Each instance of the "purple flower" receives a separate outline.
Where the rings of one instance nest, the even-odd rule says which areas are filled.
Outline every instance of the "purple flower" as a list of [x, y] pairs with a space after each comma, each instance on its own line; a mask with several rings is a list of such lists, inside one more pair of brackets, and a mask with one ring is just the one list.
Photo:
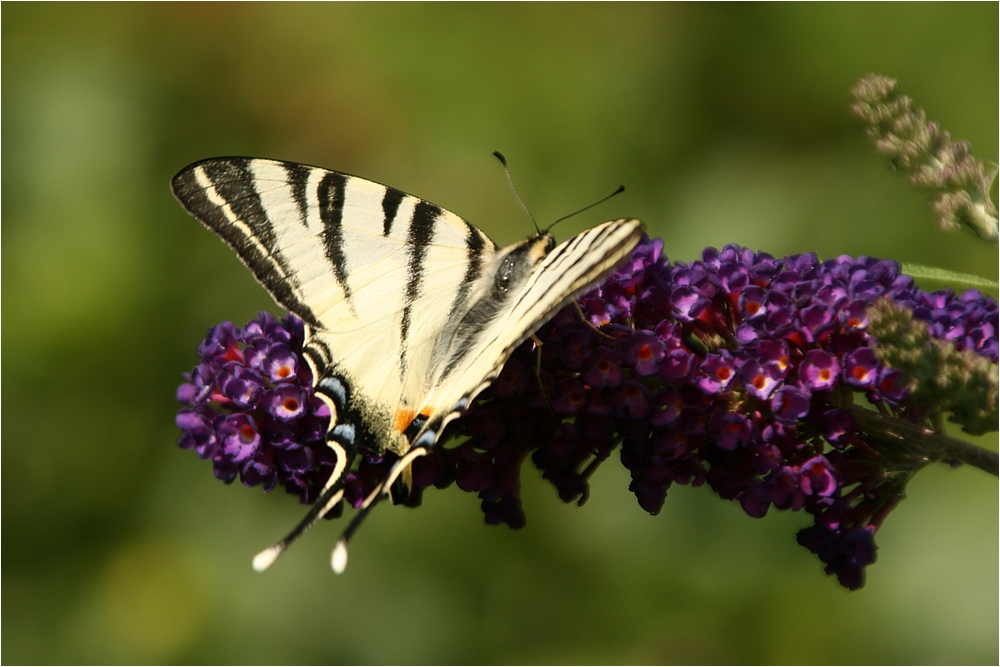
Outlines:
[[631, 338], [631, 342], [625, 351], [624, 358], [625, 363], [633, 367], [639, 376], [651, 376], [657, 373], [660, 361], [666, 354], [665, 344], [651, 331], [637, 331]]
[[307, 365], [300, 356], [304, 332], [301, 322], [292, 316], [279, 320], [266, 313], [262, 313], [241, 330], [227, 322], [212, 328], [199, 348], [200, 362], [179, 387], [177, 397], [183, 406], [176, 419], [182, 433], [177, 443], [183, 448], [192, 449], [201, 457], [212, 460], [215, 475], [227, 483], [239, 476], [246, 486], [262, 485], [267, 491], [279, 483], [306, 503], [315, 498], [332, 469], [333, 461], [325, 442], [330, 415], [329, 407], [313, 394]]
[[773, 392], [777, 387], [781, 379], [781, 370], [776, 364], [770, 363], [762, 365], [755, 359], [750, 359], [743, 366], [740, 373], [744, 384], [750, 394], [761, 400], [768, 400]]
[[840, 369], [836, 356], [822, 350], [814, 349], [806, 352], [805, 358], [800, 367], [800, 377], [805, 387], [813, 391], [833, 389], [839, 377]]
[[739, 307], [744, 319], [752, 320], [766, 315], [765, 305], [766, 293], [760, 286], [754, 285], [750, 285], [746, 289], [739, 293]]
[[621, 383], [622, 377], [622, 362], [620, 354], [615, 350], [605, 347], [599, 347], [588, 359], [584, 366], [581, 376], [586, 383], [595, 388], [614, 387]]
[[711, 430], [715, 437], [715, 443], [719, 448], [729, 451], [747, 443], [751, 434], [751, 422], [746, 416], [735, 412], [717, 411], [712, 418]]
[[711, 355], [699, 366], [704, 376], [696, 383], [706, 394], [715, 394], [726, 390], [736, 375], [736, 369], [731, 356], [726, 350], [720, 353]]
[[[519, 497], [521, 466], [529, 459], [565, 502], [585, 502], [590, 476], [606, 461], [619, 458], [631, 476], [629, 487], [641, 509], [657, 514], [673, 484], [707, 485], [720, 497], [739, 502], [749, 516], [762, 517], [772, 508], [805, 511], [814, 522], [797, 536], [847, 588], [859, 588], [877, 552], [873, 535], [901, 497], [912, 464], [881, 451], [846, 408], [857, 393], [897, 418], [920, 422], [926, 415], [913, 401], [908, 379], [878, 357], [879, 341], [870, 331], [870, 308], [883, 297], [909, 309], [936, 339], [997, 363], [998, 304], [979, 293], [923, 292], [890, 261], [843, 256], [821, 262], [813, 253], [777, 258], [734, 245], [705, 250], [700, 261], [668, 263], [660, 241], [643, 240], [617, 272], [579, 300], [587, 323], [569, 306], [536, 331], [542, 353], [528, 340], [514, 352], [492, 387], [482, 393], [464, 416], [450, 424], [437, 448], [414, 463], [409, 505], [419, 505], [423, 489], [452, 485], [478, 495], [487, 523], [521, 527], [526, 519]], [[315, 498], [334, 465], [325, 438], [331, 410], [312, 393], [310, 370], [301, 355], [304, 326], [294, 317], [277, 320], [264, 313], [241, 330], [228, 323], [213, 327], [199, 349], [199, 362], [178, 389], [180, 445], [213, 462], [215, 476], [229, 482], [239, 475], [244, 484], [280, 485], [306, 502]], [[399, 458], [391, 452], [362, 451], [344, 489], [347, 502], [357, 507]], [[447, 443], [455, 435], [466, 436], [456, 444]]]
[[648, 389], [641, 383], [631, 381], [622, 384], [615, 393], [614, 404], [615, 414], [621, 417], [629, 417], [633, 419], [640, 419], [646, 416], [649, 412]]
[[784, 424], [794, 424], [804, 417], [809, 414], [809, 409], [812, 405], [809, 393], [797, 387], [784, 386], [775, 393], [771, 400], [771, 412], [776, 420]]
[[299, 361], [297, 355], [293, 354], [287, 345], [279, 343], [269, 346], [263, 359], [262, 370], [270, 381], [276, 383], [293, 381], [298, 372]]
[[667, 353], [660, 366], [660, 378], [668, 382], [680, 382], [685, 380], [691, 376], [693, 370], [697, 364], [697, 358], [693, 353], [686, 349], [675, 349]]
[[221, 416], [216, 419], [215, 429], [221, 441], [223, 453], [237, 463], [245, 461], [258, 452], [261, 439], [255, 423], [251, 416], [244, 414], [232, 414], [227, 416]]
[[834, 472], [828, 460], [823, 455], [818, 455], [803, 463], [800, 469], [803, 491], [808, 495], [814, 495], [822, 497], [827, 497], [833, 494], [838, 488]]
[[762, 364], [773, 367], [779, 373], [778, 377], [783, 380], [791, 363], [788, 346], [786, 342], [782, 340], [774, 340], [762, 339], [753, 346], [758, 359]]
[[883, 368], [879, 374], [878, 380], [876, 386], [877, 395], [883, 400], [895, 404], [900, 402], [906, 397], [909, 392], [909, 388], [901, 372], [897, 370], [889, 368]]
[[874, 387], [878, 376], [879, 362], [872, 349], [868, 347], [863, 347], [852, 351], [846, 356], [844, 364], [844, 378], [849, 384], [862, 389], [870, 389]]
[[836, 408], [824, 411], [820, 416], [818, 420], [818, 426], [821, 434], [833, 445], [842, 447], [849, 441], [850, 435], [856, 431], [856, 426], [853, 419], [847, 411]]
[[215, 454], [217, 441], [216, 432], [210, 420], [204, 415], [198, 412], [182, 409], [176, 417], [176, 424], [182, 431], [182, 435], [178, 443], [183, 449], [194, 449], [200, 458], [210, 458]]
[[587, 396], [587, 391], [585, 385], [576, 378], [564, 378], [556, 388], [555, 395], [552, 401], [552, 409], [561, 414], [572, 414], [578, 411], [582, 407], [586, 400]]
[[850, 527], [846, 531], [837, 526], [826, 526], [818, 524], [799, 532], [798, 542], [817, 555], [826, 565], [827, 574], [835, 574], [842, 585], [850, 590], [857, 590], [864, 585], [864, 568], [876, 560], [877, 548], [874, 542], [874, 535], [876, 527], [872, 525]]
[[264, 380], [257, 372], [238, 361], [230, 361], [222, 368], [216, 379], [219, 392], [235, 406], [239, 408], [254, 408], [265, 390]]
[[709, 304], [704, 295], [694, 288], [682, 285], [673, 290], [671, 296], [674, 306], [673, 315], [681, 321], [690, 321], [700, 317]]
[[304, 390], [290, 383], [283, 383], [266, 392], [263, 402], [265, 407], [269, 414], [280, 422], [287, 423], [299, 419], [306, 409], [306, 396]]
[[228, 361], [243, 361], [240, 342], [241, 342], [239, 333], [232, 323], [226, 322], [211, 328], [199, 348], [199, 356], [207, 363], [216, 363], [223, 364]]

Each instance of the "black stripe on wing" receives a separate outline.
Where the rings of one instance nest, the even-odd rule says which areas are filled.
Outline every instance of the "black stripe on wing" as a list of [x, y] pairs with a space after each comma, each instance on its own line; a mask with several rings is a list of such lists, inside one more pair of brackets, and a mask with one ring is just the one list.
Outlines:
[[299, 210], [299, 220], [303, 226], [307, 226], [309, 205], [307, 187], [310, 175], [313, 170], [313, 168], [298, 163], [284, 162], [282, 164], [287, 174], [288, 182], [292, 190], [292, 195]]
[[[614, 263], [599, 269], [595, 266], [604, 263], [604, 258], [619, 255], [624, 259], [624, 250], [630, 251], [638, 242], [641, 235], [641, 227], [637, 220], [619, 219], [585, 231], [561, 244], [543, 261], [544, 271], [537, 273], [525, 288], [529, 291], [534, 291], [539, 288], [534, 284], [548, 276], [555, 276], [562, 289], [568, 295], [572, 295], [603, 278], [614, 270]], [[576, 272], [576, 267], [581, 264], [586, 268], [577, 275], [570, 284], [565, 281], [565, 277]], [[627, 234], [612, 241], [626, 227], [630, 228]]]
[[348, 305], [355, 318], [357, 314], [348, 280], [347, 258], [344, 252], [343, 225], [343, 212], [346, 194], [347, 176], [334, 172], [326, 172], [318, 186], [317, 192], [320, 215], [324, 227], [322, 238], [327, 257], [334, 271], [335, 277], [342, 288]]
[[394, 221], [401, 202], [406, 195], [401, 191], [391, 187], [385, 186], [385, 193], [383, 197], [382, 205], [384, 217], [383, 228], [383, 235], [387, 237], [391, 234], [393, 221]]
[[470, 310], [469, 302], [471, 291], [475, 283], [483, 273], [486, 255], [495, 253], [496, 249], [492, 242], [479, 230], [467, 222], [467, 232], [465, 241], [466, 247], [466, 272], [456, 292], [450, 308], [448, 320], [435, 344], [435, 349], [446, 349], [451, 343], [451, 339], [455, 334], [460, 323]]
[[264, 208], [249, 167], [253, 160], [248, 158], [219, 158], [194, 163], [181, 171], [172, 179], [172, 189], [176, 197], [188, 212], [223, 239], [236, 253], [276, 301], [311, 325], [319, 328], [319, 323], [314, 313], [299, 297], [294, 277], [289, 274], [276, 242], [273, 226]]
[[428, 202], [421, 200], [416, 204], [408, 232], [408, 242], [407, 247], [408, 263], [406, 287], [402, 317], [400, 325], [401, 337], [401, 355], [400, 376], [405, 377], [408, 362], [406, 353], [408, 348], [413, 303], [421, 295], [424, 275], [424, 261], [428, 245], [434, 241], [436, 220], [442, 212], [440, 208]]

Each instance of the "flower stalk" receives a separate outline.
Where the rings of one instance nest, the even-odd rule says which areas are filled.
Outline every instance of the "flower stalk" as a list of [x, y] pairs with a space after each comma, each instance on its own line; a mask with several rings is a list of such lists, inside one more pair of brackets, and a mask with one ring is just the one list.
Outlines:
[[949, 436], [933, 429], [886, 414], [870, 410], [858, 405], [845, 407], [857, 423], [859, 430], [867, 436], [867, 441], [877, 451], [883, 454], [893, 453], [893, 457], [906, 456], [918, 461], [921, 465], [938, 461], [955, 462], [969, 465], [996, 476], [1000, 475], [998, 464], [998, 453]]

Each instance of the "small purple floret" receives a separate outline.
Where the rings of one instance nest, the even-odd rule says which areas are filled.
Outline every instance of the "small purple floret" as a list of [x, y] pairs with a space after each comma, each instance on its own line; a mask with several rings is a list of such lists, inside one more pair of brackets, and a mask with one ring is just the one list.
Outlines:
[[850, 384], [861, 389], [870, 389], [875, 387], [880, 363], [871, 347], [863, 347], [850, 352], [846, 357], [844, 364], [844, 379]]
[[840, 367], [836, 356], [820, 349], [812, 349], [806, 353], [800, 369], [800, 376], [805, 387], [813, 391], [830, 390], [836, 385], [840, 372]]

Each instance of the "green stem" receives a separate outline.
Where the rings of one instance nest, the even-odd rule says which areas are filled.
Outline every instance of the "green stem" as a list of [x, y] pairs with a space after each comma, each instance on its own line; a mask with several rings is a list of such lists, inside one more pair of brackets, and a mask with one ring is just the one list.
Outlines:
[[909, 457], [919, 457], [927, 463], [943, 460], [959, 461], [977, 468], [996, 476], [1000, 473], [1000, 459], [998, 453], [943, 434], [914, 423], [902, 420], [887, 414], [883, 414], [855, 405], [850, 405], [845, 408], [850, 412], [860, 429], [869, 438], [869, 443], [877, 449], [881, 446], [899, 450], [906, 453]]

